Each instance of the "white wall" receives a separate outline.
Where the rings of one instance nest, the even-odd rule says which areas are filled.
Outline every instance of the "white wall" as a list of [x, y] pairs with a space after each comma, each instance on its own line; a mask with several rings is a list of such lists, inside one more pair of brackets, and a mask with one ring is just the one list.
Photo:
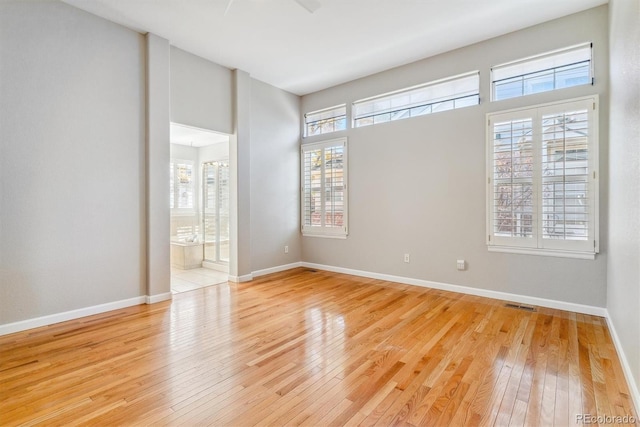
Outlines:
[[[601, 237], [607, 234], [607, 103], [608, 61], [607, 6], [597, 8], [506, 35], [302, 97], [302, 113], [359, 99], [474, 70], [481, 71], [481, 105], [477, 106], [336, 133], [329, 137], [349, 136], [349, 237], [345, 240], [303, 237], [302, 259], [307, 262], [446, 283], [601, 307], [606, 303], [606, 271], [607, 247], [604, 243], [596, 260], [585, 260], [497, 253], [489, 253], [485, 244], [485, 125], [486, 113], [597, 93], [601, 96], [600, 120]], [[493, 65], [588, 41], [594, 44], [595, 84], [491, 103], [489, 93], [489, 68]], [[469, 270], [461, 272], [456, 270], [456, 259], [466, 259]], [[403, 253], [411, 253], [411, 264], [403, 263]], [[317, 141], [323, 137], [305, 138], [302, 143]]]
[[[299, 200], [299, 182], [300, 98], [294, 95], [252, 78], [251, 86], [251, 269], [255, 271], [300, 261]], [[289, 248], [288, 254], [283, 253], [286, 244]]]
[[145, 173], [145, 53], [144, 36], [59, 2], [37, 2], [0, 2], [0, 125], [2, 129], [0, 164], [0, 325], [66, 311], [145, 295]]
[[233, 132], [232, 111], [232, 75], [231, 70], [192, 54], [172, 46], [171, 51], [171, 118], [172, 122], [229, 134]]
[[636, 407], [640, 410], [638, 391], [640, 384], [640, 3], [635, 0], [611, 0], [610, 5], [610, 58], [611, 68], [610, 91], [610, 166], [609, 245], [607, 296], [607, 308], [635, 383]]

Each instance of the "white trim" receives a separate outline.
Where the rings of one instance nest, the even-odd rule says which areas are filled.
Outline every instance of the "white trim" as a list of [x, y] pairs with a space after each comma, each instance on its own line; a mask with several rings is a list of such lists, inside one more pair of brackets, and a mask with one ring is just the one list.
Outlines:
[[237, 276], [229, 275], [228, 277], [228, 281], [239, 283], [247, 282], [253, 280], [253, 276], [252, 274], [249, 274], [245, 275]]
[[0, 325], [0, 336], [10, 334], [57, 323], [76, 319], [136, 305], [144, 304], [147, 297], [142, 296], [132, 298], [73, 310], [20, 321], [8, 324]]
[[424, 280], [386, 274], [377, 273], [312, 263], [302, 262], [303, 267], [311, 268], [346, 274], [418, 286], [478, 296], [539, 306], [544, 307], [569, 311], [598, 316], [606, 317], [607, 313], [606, 308], [535, 297], [471, 287]]
[[145, 296], [145, 303], [148, 304], [152, 304], [172, 299], [172, 293], [170, 292], [166, 292], [168, 293], [164, 293], [155, 295], [150, 295]]
[[623, 372], [628, 385], [632, 400], [635, 405], [635, 410], [636, 414], [640, 414], [640, 389], [638, 383], [636, 382], [630, 367], [629, 362], [625, 354], [618, 335], [609, 314], [607, 309], [606, 317], [605, 316], [609, 330], [611, 334], [615, 348], [622, 366]]
[[488, 248], [489, 252], [509, 253], [530, 255], [549, 256], [578, 259], [595, 260], [596, 254], [592, 252], [588, 252], [568, 251], [547, 249], [527, 248], [522, 248], [503, 246], [495, 246], [489, 245]]
[[273, 267], [254, 271], [252, 273], [253, 278], [270, 274], [284, 271], [300, 267], [302, 267], [303, 262], [297, 262]]

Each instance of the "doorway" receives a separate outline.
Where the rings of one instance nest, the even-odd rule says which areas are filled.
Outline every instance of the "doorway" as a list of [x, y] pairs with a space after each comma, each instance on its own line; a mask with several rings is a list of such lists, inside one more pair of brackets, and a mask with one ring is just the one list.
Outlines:
[[229, 135], [219, 133], [209, 130], [171, 123], [170, 142], [170, 170], [169, 176], [171, 217], [170, 222], [171, 291], [175, 293], [193, 290], [227, 281], [230, 261], [229, 240]]

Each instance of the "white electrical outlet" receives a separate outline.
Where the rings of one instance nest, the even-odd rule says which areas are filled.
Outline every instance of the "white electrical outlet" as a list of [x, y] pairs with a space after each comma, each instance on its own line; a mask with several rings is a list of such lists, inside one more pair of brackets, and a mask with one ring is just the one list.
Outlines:
[[410, 261], [410, 254], [406, 253], [405, 255], [404, 253], [404, 261], [405, 263], [409, 263]]
[[461, 270], [461, 271], [465, 270], [465, 265], [466, 267], [465, 260], [457, 260], [457, 270]]
[[286, 246], [284, 248], [284, 253], [288, 253], [289, 252], [289, 248], [290, 247]]

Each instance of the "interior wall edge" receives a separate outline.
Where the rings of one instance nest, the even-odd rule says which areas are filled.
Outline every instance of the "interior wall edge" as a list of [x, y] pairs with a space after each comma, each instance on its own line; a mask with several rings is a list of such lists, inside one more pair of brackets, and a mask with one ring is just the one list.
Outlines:
[[636, 382], [632, 372], [629, 360], [626, 356], [622, 344], [615, 328], [614, 323], [609, 315], [608, 310], [605, 316], [610, 333], [617, 353], [621, 363], [624, 375], [628, 385], [632, 400], [635, 406], [636, 414], [640, 414], [640, 387]]

